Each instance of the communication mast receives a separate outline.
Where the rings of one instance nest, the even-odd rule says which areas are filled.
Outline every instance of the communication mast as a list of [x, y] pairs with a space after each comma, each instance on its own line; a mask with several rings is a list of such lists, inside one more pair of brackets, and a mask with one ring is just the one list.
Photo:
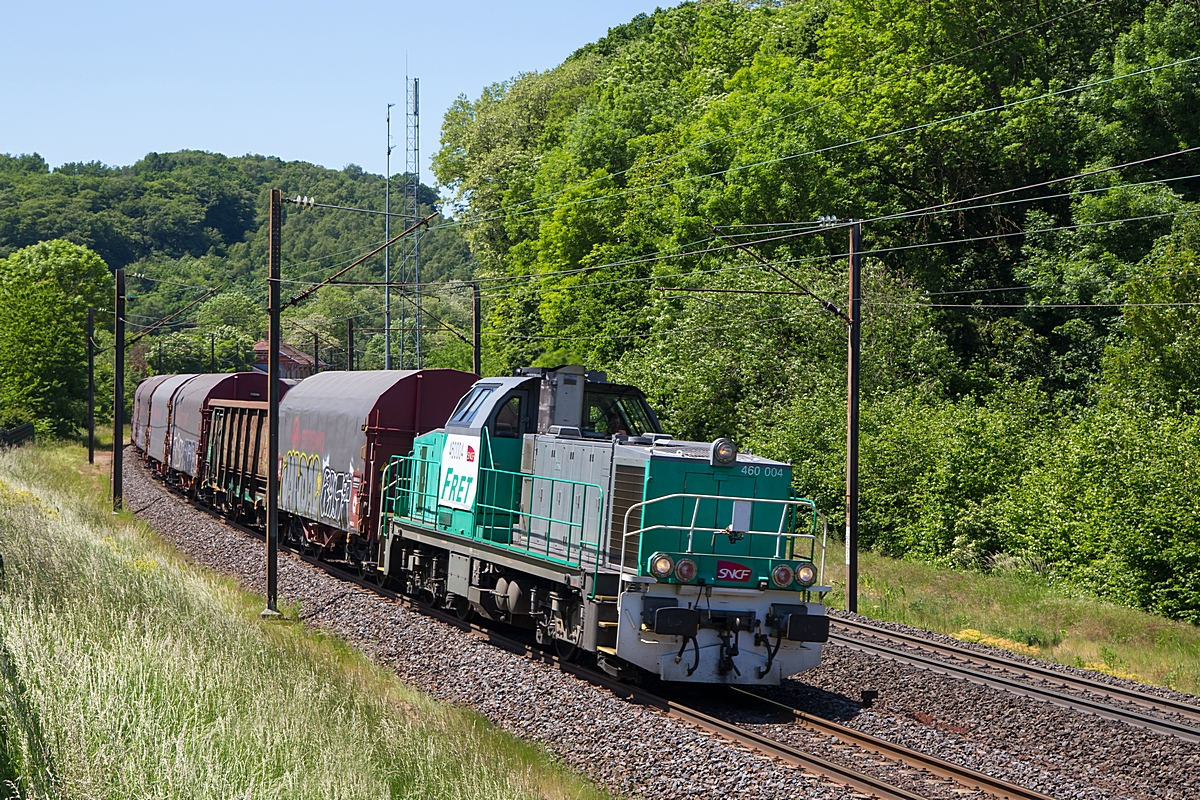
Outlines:
[[[419, 369], [422, 361], [421, 346], [420, 234], [405, 243], [401, 258], [400, 277], [402, 297], [407, 300], [401, 307], [399, 367]], [[402, 212], [407, 218], [406, 225], [420, 219], [422, 215], [419, 205], [420, 168], [419, 118], [419, 79], [406, 77], [406, 165]]]
[[[384, 346], [385, 350], [384, 369], [388, 370], [392, 369], [391, 349], [391, 312], [390, 295], [391, 291], [390, 256], [390, 247], [386, 247], [384, 253]], [[390, 158], [393, 148], [390, 127], [391, 108], [395, 105], [390, 103], [387, 106], [387, 139], [385, 183], [385, 214], [384, 218], [385, 236], [385, 241], [390, 241]]]

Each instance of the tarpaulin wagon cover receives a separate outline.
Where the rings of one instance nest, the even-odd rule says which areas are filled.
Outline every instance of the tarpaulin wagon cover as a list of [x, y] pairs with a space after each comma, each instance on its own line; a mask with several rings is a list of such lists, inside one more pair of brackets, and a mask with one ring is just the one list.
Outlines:
[[131, 420], [131, 435], [132, 443], [140, 450], [145, 452], [147, 446], [151, 396], [156, 388], [164, 381], [172, 376], [164, 374], [147, 378], [140, 383], [135, 391]]
[[164, 465], [168, 462], [167, 442], [169, 434], [170, 414], [170, 405], [178, 389], [195, 377], [197, 374], [181, 374], [170, 376], [155, 387], [150, 399], [150, 407], [148, 433], [146, 452], [148, 457]]

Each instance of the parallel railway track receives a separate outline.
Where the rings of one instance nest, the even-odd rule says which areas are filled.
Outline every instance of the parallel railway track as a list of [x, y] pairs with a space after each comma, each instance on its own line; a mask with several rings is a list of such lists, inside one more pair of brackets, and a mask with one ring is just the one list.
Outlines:
[[[1045, 668], [941, 644], [926, 639], [876, 627], [865, 623], [834, 617], [829, 640], [845, 647], [872, 654], [948, 676], [970, 681], [1002, 691], [1028, 697], [1178, 738], [1193, 743], [1200, 743], [1200, 708], [1134, 690], [1091, 681]], [[1170, 720], [1066, 693], [1060, 690], [1021, 681], [1020, 677], [1053, 683], [1060, 687], [1099, 695], [1137, 705], [1145, 709], [1178, 714], [1188, 719], [1187, 723]], [[866, 641], [860, 635], [926, 651], [942, 658], [935, 658]], [[976, 667], [1007, 672], [1013, 677], [982, 671]], [[854, 637], [838, 632], [839, 628], [859, 635]]]

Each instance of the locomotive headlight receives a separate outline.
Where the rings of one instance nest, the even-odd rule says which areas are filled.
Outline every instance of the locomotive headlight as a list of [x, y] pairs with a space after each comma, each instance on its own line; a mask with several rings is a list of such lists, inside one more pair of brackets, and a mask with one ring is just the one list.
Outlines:
[[674, 573], [677, 579], [684, 582], [690, 582], [695, 579], [698, 571], [696, 563], [692, 559], [684, 558], [679, 561], [675, 566]]
[[795, 579], [797, 583], [804, 587], [812, 586], [816, 582], [817, 574], [815, 567], [810, 564], [805, 564], [798, 567], [795, 573]]
[[712, 465], [728, 465], [734, 463], [737, 458], [737, 447], [730, 439], [722, 437], [713, 442], [711, 448], [711, 456], [710, 461]]
[[663, 580], [670, 576], [675, 566], [673, 560], [669, 555], [662, 554], [655, 557], [651, 562], [651, 572], [654, 577], [660, 580]]
[[790, 566], [783, 564], [779, 564], [772, 570], [772, 580], [777, 587], [784, 588], [790, 585], [793, 579], [793, 572]]

